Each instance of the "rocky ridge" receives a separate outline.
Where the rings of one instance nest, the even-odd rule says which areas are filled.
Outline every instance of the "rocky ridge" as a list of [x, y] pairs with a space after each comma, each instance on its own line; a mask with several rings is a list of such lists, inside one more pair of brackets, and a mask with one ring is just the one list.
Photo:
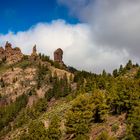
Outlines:
[[[12, 45], [8, 42], [6, 42], [5, 46], [5, 50], [3, 47], [0, 47], [0, 61], [5, 64], [6, 64], [6, 68], [3, 72], [0, 73], [0, 94], [3, 98], [5, 95], [5, 99], [0, 99], [0, 107], [15, 101], [17, 97], [18, 97], [24, 93], [26, 93], [31, 90], [32, 90], [33, 86], [34, 88], [37, 84], [37, 80], [36, 82], [37, 76], [37, 67], [30, 67], [30, 64], [41, 65], [42, 65], [49, 68], [48, 69], [51, 73], [52, 77], [53, 77], [55, 73], [56, 73], [59, 78], [63, 78], [66, 73], [69, 82], [70, 80], [71, 75], [73, 78], [73, 74], [65, 70], [56, 68], [46, 61], [42, 61], [37, 52], [36, 45], [34, 46], [33, 47], [31, 55], [27, 56], [26, 60], [25, 61], [24, 55], [21, 51], [20, 48], [12, 48]], [[59, 48], [58, 50], [54, 52], [54, 58], [55, 63], [56, 61], [62, 64], [63, 63], [62, 59], [63, 57], [63, 53], [62, 49]], [[41, 98], [44, 97], [45, 92], [51, 87], [48, 85], [46, 85], [40, 89], [36, 90], [37, 96], [37, 98]], [[32, 100], [31, 102], [29, 101], [29, 105], [30, 107], [36, 99], [37, 101], [36, 96], [34, 99], [34, 96], [31, 96], [29, 100]], [[27, 65], [27, 67], [23, 68], [22, 69], [21, 65]], [[3, 66], [0, 67], [5, 67], [5, 65]], [[57, 57], [56, 55], [57, 53]]]
[[22, 60], [23, 56], [22, 52], [21, 52], [20, 48], [17, 47], [13, 48], [12, 49], [12, 45], [8, 42], [6, 42], [5, 46], [5, 50], [3, 47], [0, 47], [0, 62], [3, 62], [4, 61], [8, 64], [13, 64]]

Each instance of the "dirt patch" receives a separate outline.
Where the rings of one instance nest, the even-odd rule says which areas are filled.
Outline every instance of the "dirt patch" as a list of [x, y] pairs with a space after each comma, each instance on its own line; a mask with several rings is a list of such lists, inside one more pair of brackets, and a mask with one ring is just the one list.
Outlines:
[[94, 124], [92, 127], [92, 129], [90, 135], [90, 140], [95, 140], [103, 131], [107, 131], [110, 136], [115, 136], [113, 137], [119, 138], [123, 136], [124, 136], [124, 135], [126, 131], [126, 126], [125, 119], [126, 115], [124, 112], [124, 114], [117, 116], [109, 116], [106, 122], [104, 123], [99, 124], [98, 122], [98, 124]]

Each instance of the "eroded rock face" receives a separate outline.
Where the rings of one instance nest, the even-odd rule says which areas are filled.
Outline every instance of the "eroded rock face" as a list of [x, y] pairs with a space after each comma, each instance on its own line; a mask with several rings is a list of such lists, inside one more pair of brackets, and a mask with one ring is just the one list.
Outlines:
[[5, 49], [1, 47], [0, 48], [0, 61], [6, 60], [5, 61], [7, 62], [5, 63], [11, 64], [21, 61], [21, 60], [23, 57], [23, 55], [21, 51], [18, 47], [14, 48], [12, 48], [12, 45], [10, 43], [6, 42]]
[[56, 62], [63, 63], [62, 58], [63, 60], [63, 50], [60, 48], [58, 48], [54, 53], [54, 61]]
[[38, 58], [36, 46], [36, 44], [33, 48], [32, 52], [31, 57], [30, 57], [32, 61], [36, 61]]
[[1, 48], [0, 46], [0, 62], [4, 61], [5, 57], [5, 51], [2, 46]]
[[[37, 71], [36, 68], [27, 68], [23, 70], [22, 68], [14, 68], [14, 70], [10, 69], [9, 69], [2, 74], [0, 75], [0, 79], [3, 79], [4, 83], [5, 86], [0, 86], [0, 94], [2, 98], [0, 98], [0, 106], [2, 106], [6, 104], [10, 104], [12, 100], [13, 103], [16, 99], [18, 97], [24, 93], [26, 93], [31, 90], [33, 86], [34, 87], [37, 84], [35, 79]], [[3, 100], [3, 98], [6, 99], [6, 103], [5, 100]]]

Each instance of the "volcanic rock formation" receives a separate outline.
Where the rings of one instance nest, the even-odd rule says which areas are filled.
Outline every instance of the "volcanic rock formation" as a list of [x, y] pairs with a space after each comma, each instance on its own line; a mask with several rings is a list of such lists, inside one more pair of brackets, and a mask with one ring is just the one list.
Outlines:
[[14, 48], [12, 48], [12, 45], [10, 43], [6, 42], [5, 48], [4, 50], [1, 46], [0, 49], [0, 62], [4, 61], [9, 64], [11, 64], [21, 61], [21, 60], [23, 57], [23, 55], [21, 51], [18, 47]]
[[3, 47], [0, 47], [0, 62], [4, 61], [5, 59], [5, 51]]
[[63, 56], [63, 50], [60, 48], [58, 48], [54, 53], [54, 61], [59, 63], [63, 64], [63, 60], [62, 62]]
[[38, 58], [36, 46], [36, 44], [33, 48], [32, 53], [30, 57], [32, 61], [36, 61]]

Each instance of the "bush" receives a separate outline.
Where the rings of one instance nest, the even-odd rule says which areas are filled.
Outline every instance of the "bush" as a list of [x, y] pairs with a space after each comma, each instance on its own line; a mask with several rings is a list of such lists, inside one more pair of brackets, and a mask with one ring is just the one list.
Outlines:
[[76, 136], [73, 140], [89, 140], [89, 137], [85, 135], [80, 135], [80, 134]]
[[37, 79], [37, 89], [38, 89], [45, 83], [44, 80], [45, 82], [45, 77], [48, 71], [49, 71], [47, 66], [46, 66], [39, 64], [38, 66]]
[[46, 100], [47, 99], [41, 99], [36, 103], [35, 107], [35, 111], [41, 113], [46, 111], [47, 109], [48, 104]]
[[116, 138], [109, 136], [109, 134], [105, 131], [104, 131], [95, 139], [98, 140], [118, 140]]
[[28, 60], [29, 58], [29, 56], [28, 55], [24, 55], [23, 58], [23, 60]]
[[47, 136], [49, 140], [60, 140], [62, 135], [61, 131], [60, 130], [60, 121], [58, 117], [56, 116], [54, 116], [51, 120], [51, 121], [47, 130]]
[[117, 124], [113, 124], [111, 130], [116, 133], [119, 128], [119, 125]]
[[130, 134], [123, 139], [124, 140], [136, 140], [135, 136], [131, 134]]
[[23, 69], [25, 69], [31, 65], [32, 64], [28, 61], [23, 61], [19, 64], [19, 68], [20, 67]]
[[45, 128], [43, 123], [39, 121], [32, 121], [29, 126], [28, 133], [28, 135], [26, 137], [30, 140], [48, 140], [47, 137], [47, 132]]

